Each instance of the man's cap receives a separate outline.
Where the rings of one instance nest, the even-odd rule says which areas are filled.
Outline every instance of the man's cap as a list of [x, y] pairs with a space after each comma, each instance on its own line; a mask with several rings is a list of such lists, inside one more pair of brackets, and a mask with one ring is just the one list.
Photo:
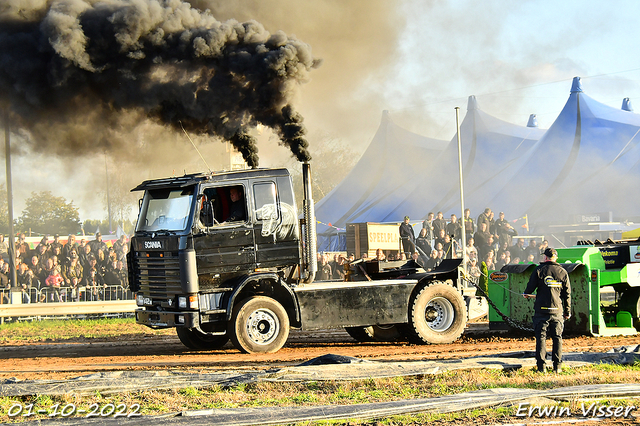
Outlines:
[[485, 207], [484, 213], [490, 213], [491, 211], [491, 209], [487, 207], [486, 209]]
[[551, 258], [554, 256], [557, 256], [557, 251], [554, 249], [549, 247], [545, 249], [543, 253], [546, 257]]
[[96, 232], [95, 236], [101, 236], [102, 235], [101, 232], [97, 231], [99, 232]]
[[404, 216], [404, 220], [409, 220], [410, 219], [409, 216]]

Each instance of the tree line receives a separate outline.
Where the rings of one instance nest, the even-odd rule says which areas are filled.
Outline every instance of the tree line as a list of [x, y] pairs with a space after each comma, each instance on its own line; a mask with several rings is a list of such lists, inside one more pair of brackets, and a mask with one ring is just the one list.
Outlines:
[[[23, 232], [28, 235], [61, 234], [59, 235], [79, 234], [83, 231], [88, 234], [93, 234], [99, 229], [104, 233], [109, 232], [109, 219], [100, 220], [88, 219], [82, 222], [80, 219], [79, 210], [72, 201], [68, 201], [63, 197], [55, 195], [49, 191], [32, 192], [30, 197], [26, 200], [24, 209], [20, 215], [14, 219], [14, 229], [15, 233]], [[0, 184], [0, 232], [8, 235], [9, 228], [7, 194], [6, 188]], [[118, 225], [123, 226], [124, 233], [131, 233], [134, 225], [129, 219], [123, 219], [120, 214], [112, 224], [112, 232], [116, 230]]]

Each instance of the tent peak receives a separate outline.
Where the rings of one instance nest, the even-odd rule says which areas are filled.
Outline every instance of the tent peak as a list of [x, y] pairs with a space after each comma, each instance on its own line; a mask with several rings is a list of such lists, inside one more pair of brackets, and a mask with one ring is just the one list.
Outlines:
[[625, 111], [628, 111], [633, 112], [633, 110], [630, 99], [627, 97], [626, 96], [623, 100], [621, 109]]
[[479, 109], [477, 103], [477, 101], [475, 95], [470, 95], [468, 99], [468, 103], [467, 110], [469, 111]]
[[581, 83], [580, 77], [575, 76], [573, 79], [571, 90], [571, 93], [576, 93], [583, 92], [582, 88]]
[[538, 127], [537, 117], [536, 114], [530, 114], [527, 125], [527, 127]]

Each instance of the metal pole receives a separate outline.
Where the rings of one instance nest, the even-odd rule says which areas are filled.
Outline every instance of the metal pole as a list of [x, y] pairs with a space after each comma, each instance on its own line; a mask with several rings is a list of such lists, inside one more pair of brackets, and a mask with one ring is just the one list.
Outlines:
[[108, 212], [109, 230], [109, 234], [112, 234], [112, 225], [111, 206], [110, 202], [109, 183], [109, 176], [107, 164], [107, 157], [105, 152], [105, 166], [106, 184], [107, 202]]
[[9, 114], [8, 109], [5, 109], [4, 119], [5, 125], [5, 145], [7, 197], [8, 216], [9, 236], [8, 251], [9, 255], [10, 277], [10, 282], [12, 287], [17, 287], [17, 275], [15, 261], [15, 239], [13, 221], [14, 223], [13, 212], [12, 181], [11, 166], [10, 126], [9, 125]]
[[464, 203], [463, 182], [462, 152], [461, 147], [460, 125], [459, 120], [459, 107], [455, 107], [456, 115], [457, 138], [458, 148], [458, 161], [459, 171], [460, 191], [462, 227], [461, 236], [462, 247], [463, 265], [466, 269], [467, 262], [466, 249], [466, 235], [465, 228], [464, 215], [465, 207]]

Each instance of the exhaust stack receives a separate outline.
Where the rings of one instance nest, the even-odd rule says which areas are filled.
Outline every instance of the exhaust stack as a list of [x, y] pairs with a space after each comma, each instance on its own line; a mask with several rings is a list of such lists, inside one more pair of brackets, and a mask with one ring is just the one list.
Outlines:
[[303, 275], [303, 283], [308, 284], [312, 283], [315, 277], [317, 270], [317, 247], [316, 224], [314, 201], [312, 195], [310, 166], [309, 162], [302, 163], [303, 193], [304, 197], [303, 202], [303, 214], [305, 223], [304, 232], [304, 240], [303, 255], [306, 266], [306, 270]]

